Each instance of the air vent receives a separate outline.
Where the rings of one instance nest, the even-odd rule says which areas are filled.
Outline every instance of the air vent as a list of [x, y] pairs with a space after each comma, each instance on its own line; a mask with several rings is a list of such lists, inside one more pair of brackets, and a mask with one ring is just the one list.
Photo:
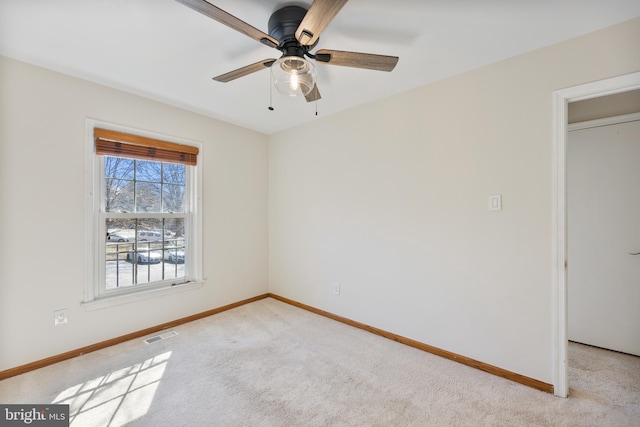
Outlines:
[[148, 344], [149, 344], [162, 340], [178, 335], [178, 333], [174, 331], [170, 331], [170, 332], [163, 333], [163, 334], [148, 338], [143, 341]]

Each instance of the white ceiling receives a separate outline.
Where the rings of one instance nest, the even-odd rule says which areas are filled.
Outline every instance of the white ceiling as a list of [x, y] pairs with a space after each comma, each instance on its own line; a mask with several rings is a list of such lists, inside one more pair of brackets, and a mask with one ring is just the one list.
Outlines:
[[[315, 119], [316, 104], [300, 98], [288, 98], [273, 92], [274, 111], [269, 111], [269, 72], [264, 70], [228, 83], [214, 82], [212, 77], [267, 58], [278, 58], [280, 53], [172, 0], [0, 0], [0, 54], [174, 105], [268, 134], [303, 124]], [[318, 64], [318, 85], [322, 98], [317, 104], [319, 118], [507, 58], [640, 16], [639, 0], [350, 0], [322, 34], [316, 49], [332, 49], [400, 56], [399, 63], [392, 73]], [[312, 1], [248, 0], [209, 0], [214, 4], [266, 33], [269, 15], [286, 4], [310, 5]]]

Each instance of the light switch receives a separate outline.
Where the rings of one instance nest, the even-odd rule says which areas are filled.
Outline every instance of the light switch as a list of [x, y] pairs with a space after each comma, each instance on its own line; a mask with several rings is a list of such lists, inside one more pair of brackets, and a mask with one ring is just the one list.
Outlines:
[[501, 196], [500, 194], [496, 194], [494, 195], [490, 195], [489, 198], [489, 210], [492, 211], [501, 211], [502, 209], [502, 203]]

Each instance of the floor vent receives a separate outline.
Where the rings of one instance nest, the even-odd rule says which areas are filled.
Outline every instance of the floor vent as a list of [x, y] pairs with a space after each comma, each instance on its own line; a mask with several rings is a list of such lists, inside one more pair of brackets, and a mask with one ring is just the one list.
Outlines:
[[163, 333], [163, 334], [148, 338], [143, 341], [148, 344], [149, 344], [165, 339], [178, 335], [178, 333], [174, 331], [170, 331], [170, 332]]

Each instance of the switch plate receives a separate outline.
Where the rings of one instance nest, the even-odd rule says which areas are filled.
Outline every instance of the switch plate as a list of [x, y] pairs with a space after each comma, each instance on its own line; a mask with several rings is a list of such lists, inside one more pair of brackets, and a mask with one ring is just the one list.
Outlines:
[[62, 310], [58, 310], [54, 312], [54, 326], [58, 326], [63, 325], [68, 323], [67, 311], [68, 310], [64, 309]]
[[501, 211], [502, 209], [502, 198], [500, 194], [489, 195], [489, 210], [492, 211]]
[[338, 282], [334, 282], [332, 286], [332, 290], [333, 294], [338, 295], [340, 294], [340, 284]]

